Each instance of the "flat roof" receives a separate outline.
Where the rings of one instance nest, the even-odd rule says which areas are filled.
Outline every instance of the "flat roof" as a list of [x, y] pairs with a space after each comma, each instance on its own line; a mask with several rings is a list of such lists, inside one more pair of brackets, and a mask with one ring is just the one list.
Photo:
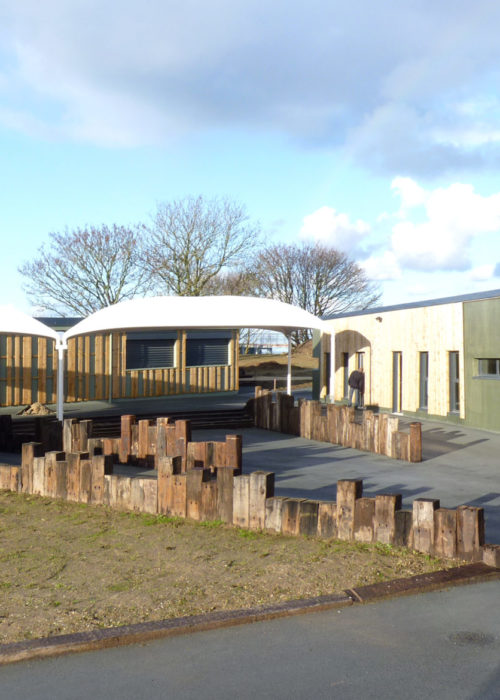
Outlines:
[[322, 317], [324, 321], [342, 318], [364, 315], [415, 308], [465, 302], [500, 297], [500, 289], [487, 291], [455, 296], [441, 298], [381, 307], [376, 307], [337, 314], [334, 314]]

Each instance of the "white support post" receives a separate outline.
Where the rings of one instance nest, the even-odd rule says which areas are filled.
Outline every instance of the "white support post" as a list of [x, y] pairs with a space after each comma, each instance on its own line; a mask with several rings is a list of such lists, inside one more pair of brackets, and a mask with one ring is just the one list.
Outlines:
[[67, 344], [65, 344], [61, 334], [59, 342], [56, 346], [58, 359], [57, 362], [57, 388], [56, 407], [57, 419], [62, 422], [64, 417], [64, 410], [63, 406], [64, 400], [64, 352], [67, 348]]
[[287, 394], [290, 395], [292, 394], [291, 385], [292, 376], [291, 369], [291, 336], [289, 335], [287, 336], [288, 340], [288, 356], [287, 379]]
[[329, 389], [328, 393], [331, 401], [333, 404], [335, 400], [335, 334], [332, 328], [330, 335], [330, 364], [329, 385]]

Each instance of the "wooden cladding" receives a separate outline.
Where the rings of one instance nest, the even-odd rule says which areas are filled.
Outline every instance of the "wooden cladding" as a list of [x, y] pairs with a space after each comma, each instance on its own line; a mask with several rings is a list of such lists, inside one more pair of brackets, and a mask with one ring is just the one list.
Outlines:
[[104, 333], [92, 335], [78, 336], [68, 340], [66, 372], [66, 401], [105, 400], [109, 399], [155, 397], [178, 394], [229, 391], [238, 390], [238, 358], [235, 353], [238, 346], [237, 331], [233, 331], [229, 344], [229, 364], [221, 366], [186, 367], [186, 331], [178, 331], [174, 355], [175, 367], [127, 370], [127, 334], [123, 332]]
[[35, 402], [46, 403], [55, 402], [56, 396], [57, 354], [55, 350], [55, 342], [50, 339], [39, 337], [0, 334], [0, 406], [30, 405]]
[[[70, 338], [65, 356], [65, 402], [127, 398], [155, 397], [179, 394], [233, 391], [238, 389], [238, 332], [234, 330], [228, 343], [228, 364], [219, 366], [186, 367], [186, 331], [178, 331], [174, 355], [175, 367], [130, 370], [126, 369], [127, 334], [123, 332], [101, 333]], [[0, 406], [30, 405], [35, 402], [46, 403], [56, 403], [57, 355], [54, 341], [40, 337], [1, 334], [0, 339]]]

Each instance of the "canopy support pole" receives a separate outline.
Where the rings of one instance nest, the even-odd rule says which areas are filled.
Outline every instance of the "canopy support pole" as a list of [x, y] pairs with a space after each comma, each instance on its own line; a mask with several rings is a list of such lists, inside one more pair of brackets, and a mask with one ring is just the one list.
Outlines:
[[63, 406], [64, 398], [64, 351], [68, 348], [61, 337], [57, 346], [57, 386], [56, 407], [57, 419], [62, 422], [64, 415], [64, 410]]
[[287, 378], [287, 394], [290, 395], [292, 394], [291, 387], [292, 374], [291, 369], [291, 351], [292, 347], [291, 342], [291, 335], [287, 335], [288, 343], [288, 355]]

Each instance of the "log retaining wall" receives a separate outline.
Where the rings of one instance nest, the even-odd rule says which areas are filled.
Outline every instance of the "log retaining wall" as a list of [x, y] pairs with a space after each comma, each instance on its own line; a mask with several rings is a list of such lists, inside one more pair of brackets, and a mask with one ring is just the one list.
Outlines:
[[359, 412], [344, 405], [328, 404], [324, 405], [317, 401], [299, 400], [296, 405], [294, 398], [282, 392], [271, 392], [256, 386], [255, 398], [249, 401], [256, 427], [277, 431], [323, 442], [327, 442], [387, 456], [392, 458], [410, 462], [422, 462], [422, 443], [421, 422], [412, 422], [408, 433], [399, 430], [399, 417], [386, 414], [377, 414], [369, 410]]
[[[78, 431], [74, 423], [66, 424], [66, 440], [71, 435], [71, 452], [55, 451], [43, 453], [41, 443], [23, 444], [21, 467], [0, 465], [0, 489], [96, 505], [101, 504], [117, 509], [205, 521], [218, 520], [239, 528], [268, 531], [288, 535], [302, 535], [408, 547], [420, 552], [445, 558], [484, 562], [489, 565], [500, 567], [500, 545], [485, 544], [484, 508], [463, 505], [455, 509], [443, 509], [437, 499], [416, 499], [410, 509], [402, 509], [402, 495], [388, 493], [369, 498], [363, 496], [362, 480], [338, 480], [336, 501], [319, 501], [303, 498], [287, 498], [274, 495], [274, 473], [262, 470], [244, 474], [238, 461], [241, 450], [241, 436], [226, 436], [226, 443], [181, 443], [190, 430], [183, 420], [174, 424], [170, 443], [179, 454], [167, 454], [169, 442], [160, 429], [171, 424], [159, 421], [156, 426], [156, 453], [151, 455], [150, 425], [141, 438], [148, 443], [144, 457], [134, 456], [139, 450], [139, 426], [137, 446], [131, 429], [135, 424], [128, 415], [123, 422], [124, 432], [116, 443], [112, 440], [109, 454], [102, 453], [107, 441], [97, 441], [88, 437], [88, 425], [82, 428], [79, 437], [73, 438]], [[123, 436], [130, 448], [122, 453], [137, 460], [153, 457], [156, 470], [149, 476], [125, 476], [114, 472]], [[225, 445], [227, 449], [207, 448], [210, 444]], [[76, 439], [84, 449], [75, 450]]]

